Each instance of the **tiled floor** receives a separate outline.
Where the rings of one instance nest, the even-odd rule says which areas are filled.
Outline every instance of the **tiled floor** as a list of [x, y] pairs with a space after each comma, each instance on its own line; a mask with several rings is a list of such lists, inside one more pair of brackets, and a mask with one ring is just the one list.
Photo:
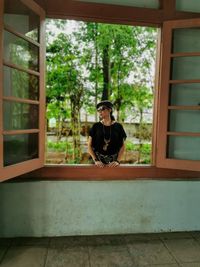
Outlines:
[[179, 233], [145, 234], [115, 235], [99, 236], [64, 237], [40, 238], [24, 238], [0, 239], [0, 266], [5, 267], [141, 267], [145, 266], [152, 267], [200, 267], [200, 232], [182, 232]]

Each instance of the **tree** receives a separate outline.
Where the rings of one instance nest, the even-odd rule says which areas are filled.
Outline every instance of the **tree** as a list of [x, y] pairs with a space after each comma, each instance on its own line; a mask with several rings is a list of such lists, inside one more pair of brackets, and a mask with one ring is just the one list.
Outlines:
[[[83, 94], [83, 88], [80, 59], [79, 57], [80, 53], [77, 46], [75, 46], [69, 36], [62, 33], [60, 33], [57, 37], [47, 48], [47, 67], [48, 71], [47, 80], [47, 99], [51, 102], [57, 103], [57, 107], [64, 111], [58, 114], [57, 119], [63, 124], [66, 118], [60, 114], [65, 114], [69, 108], [67, 105], [69, 101], [70, 107], [70, 112], [71, 126], [73, 142], [73, 160], [77, 162], [81, 159], [80, 138], [80, 121], [79, 116], [80, 110], [82, 103], [81, 98]], [[49, 108], [53, 107], [51, 105]]]

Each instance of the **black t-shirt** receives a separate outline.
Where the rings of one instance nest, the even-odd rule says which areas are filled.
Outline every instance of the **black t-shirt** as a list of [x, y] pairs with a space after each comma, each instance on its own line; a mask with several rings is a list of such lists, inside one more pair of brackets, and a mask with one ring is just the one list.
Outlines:
[[[90, 130], [89, 134], [92, 138], [92, 146], [94, 150], [94, 152], [98, 152], [105, 155], [112, 155], [118, 153], [123, 144], [123, 142], [126, 138], [127, 137], [123, 127], [120, 123], [116, 122], [115, 122], [109, 126], [105, 126], [100, 122], [98, 122], [94, 124]], [[111, 140], [110, 141], [106, 151], [103, 150], [103, 146], [105, 145], [104, 138], [108, 140], [109, 139]]]

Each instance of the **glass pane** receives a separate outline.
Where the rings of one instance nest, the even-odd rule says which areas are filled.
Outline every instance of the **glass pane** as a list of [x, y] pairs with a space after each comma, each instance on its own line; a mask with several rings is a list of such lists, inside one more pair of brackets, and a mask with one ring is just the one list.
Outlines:
[[24, 98], [34, 100], [38, 100], [39, 98], [39, 79], [37, 76], [33, 75], [11, 68], [4, 66], [3, 71], [4, 69], [3, 84], [4, 89], [3, 87], [4, 96], [12, 96], [20, 98]]
[[172, 52], [174, 53], [189, 52], [200, 52], [200, 29], [198, 28], [189, 28], [185, 29], [177, 29], [173, 30], [173, 48]]
[[10, 26], [15, 30], [29, 37], [35, 41], [39, 42], [39, 30], [40, 20], [39, 16], [32, 11], [20, 1], [18, 0], [7, 0], [3, 2], [5, 2], [4, 13], [4, 22], [5, 24]]
[[176, 9], [180, 11], [196, 12], [200, 12], [200, 8], [199, 1], [195, 0], [176, 0]]
[[200, 105], [200, 85], [199, 83], [195, 83], [191, 84], [187, 83], [189, 84], [177, 84], [171, 85], [170, 90], [170, 98], [169, 105], [174, 105], [178, 106], [180, 105], [191, 106], [195, 106]]
[[18, 163], [32, 159], [37, 158], [38, 158], [38, 133], [33, 133], [31, 134], [10, 135], [8, 135], [4, 136], [4, 166], [6, 166]]
[[4, 32], [4, 59], [9, 62], [20, 66], [25, 68], [30, 69], [37, 71], [38, 71], [38, 63], [39, 49], [38, 47], [19, 37], [9, 32], [5, 31]]
[[200, 137], [179, 136], [178, 136], [172, 136], [168, 137], [168, 158], [176, 159], [195, 160], [200, 160]]
[[98, 3], [109, 4], [125, 6], [140, 7], [149, 8], [153, 8], [158, 9], [159, 7], [159, 0], [127, 0], [95, 0], [86, 0], [88, 1], [82, 0], [78, 0], [80, 1], [89, 2]]
[[176, 132], [192, 132], [196, 133], [200, 132], [200, 110], [195, 111], [187, 110], [171, 110], [170, 112], [170, 116], [169, 131]]
[[172, 60], [172, 75], [171, 79], [174, 80], [179, 80], [196, 79], [200, 79], [200, 57], [178, 57], [173, 59]]
[[38, 129], [39, 106], [37, 105], [22, 103], [8, 101], [4, 101], [3, 104], [3, 122], [4, 130], [11, 130], [30, 129]]

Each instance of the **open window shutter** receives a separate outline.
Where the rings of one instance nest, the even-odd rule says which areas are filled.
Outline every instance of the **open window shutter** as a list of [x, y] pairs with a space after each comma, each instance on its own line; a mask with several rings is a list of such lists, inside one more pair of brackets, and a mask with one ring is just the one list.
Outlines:
[[45, 27], [44, 23], [45, 19], [45, 13], [33, 0], [0, 0], [0, 40], [1, 44], [0, 49], [0, 140], [0, 180], [2, 181], [42, 167], [44, 163], [44, 149], [45, 117], [45, 100], [44, 91], [45, 86], [44, 81], [45, 68], [44, 64], [45, 46]]
[[161, 76], [159, 100], [158, 135], [156, 157], [156, 165], [159, 167], [190, 170], [200, 170], [200, 19], [193, 19], [191, 20], [169, 21], [164, 24], [163, 31], [161, 69]]

